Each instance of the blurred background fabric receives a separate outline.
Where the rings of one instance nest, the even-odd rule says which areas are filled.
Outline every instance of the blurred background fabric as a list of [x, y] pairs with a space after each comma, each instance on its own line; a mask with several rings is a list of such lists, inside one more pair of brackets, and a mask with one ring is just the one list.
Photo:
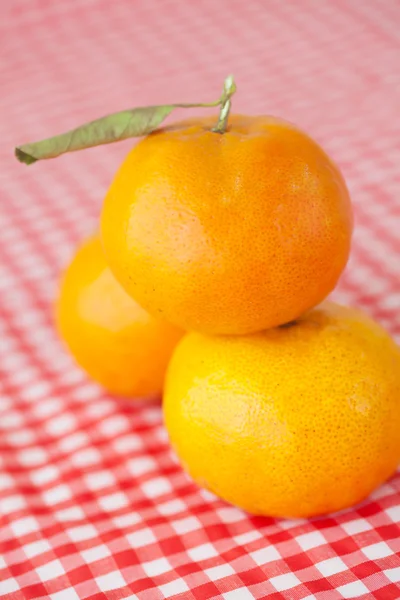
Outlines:
[[16, 145], [53, 135], [114, 111], [147, 104], [211, 101], [219, 97], [225, 76], [233, 72], [239, 89], [233, 100], [233, 112], [276, 114], [297, 124], [321, 143], [342, 169], [355, 204], [356, 224], [351, 260], [334, 296], [340, 301], [362, 307], [400, 340], [400, 3], [396, 0], [335, 1], [227, 0], [146, 0], [110, 2], [103, 0], [9, 0], [4, 3], [0, 23], [0, 387], [0, 597], [10, 599], [90, 600], [137, 598], [141, 600], [223, 598], [227, 600], [279, 598], [335, 600], [345, 598], [392, 600], [400, 598], [400, 475], [395, 476], [359, 507], [331, 517], [294, 521], [252, 517], [196, 487], [181, 470], [169, 449], [159, 406], [117, 401], [85, 378], [60, 345], [53, 328], [51, 307], [60, 273], [78, 241], [96, 229], [102, 200], [117, 168], [133, 141], [88, 150], [30, 166], [19, 165], [12, 155]]

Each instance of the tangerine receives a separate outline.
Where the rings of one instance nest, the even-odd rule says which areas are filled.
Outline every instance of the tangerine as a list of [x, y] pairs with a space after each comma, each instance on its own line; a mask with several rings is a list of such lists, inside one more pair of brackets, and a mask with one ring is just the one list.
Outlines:
[[246, 336], [208, 336], [191, 332], [177, 345], [168, 370], [164, 395], [164, 415], [171, 442], [184, 467], [198, 484], [207, 488], [224, 499], [254, 514], [278, 517], [306, 517], [338, 511], [361, 501], [394, 472], [400, 460], [400, 351], [384, 329], [357, 310], [326, 303], [308, 313], [293, 324]]
[[96, 381], [113, 394], [134, 397], [144, 397], [161, 393], [167, 364], [175, 346], [182, 335], [180, 330], [160, 319], [152, 317], [133, 300], [122, 288], [112, 274], [106, 263], [99, 238], [94, 236], [84, 242], [78, 249], [63, 277], [56, 305], [56, 323], [61, 336], [79, 365]]
[[108, 263], [125, 290], [147, 310], [183, 328], [213, 334], [247, 334], [289, 322], [322, 301], [335, 286], [348, 260], [352, 230], [352, 208], [346, 185], [338, 168], [316, 142], [290, 123], [271, 117], [236, 116], [230, 117], [224, 134], [212, 131], [213, 118], [191, 119], [153, 132], [137, 144], [128, 155], [116, 175], [106, 196], [101, 219], [101, 234]]

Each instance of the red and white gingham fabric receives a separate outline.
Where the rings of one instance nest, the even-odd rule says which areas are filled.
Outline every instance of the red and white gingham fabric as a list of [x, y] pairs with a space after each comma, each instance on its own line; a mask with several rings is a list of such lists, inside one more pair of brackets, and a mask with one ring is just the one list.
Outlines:
[[320, 141], [340, 164], [347, 179], [356, 209], [356, 228], [352, 258], [336, 294], [339, 300], [363, 307], [400, 340], [400, 74], [400, 2], [393, 0], [338, 0], [334, 2], [264, 0], [138, 1], [78, 0], [10, 0], [4, 3], [0, 25], [1, 128], [0, 325], [1, 362], [0, 439], [0, 597], [10, 600], [71, 600], [252, 599], [333, 600], [347, 598], [390, 600], [400, 599], [400, 475], [395, 476], [355, 510], [313, 520], [280, 520], [252, 517], [196, 487], [178, 466], [169, 449], [159, 406], [115, 400], [89, 381], [66, 354], [53, 329], [51, 307], [59, 272], [69, 259], [76, 243], [95, 228], [102, 199], [116, 168], [132, 142], [99, 148], [28, 167], [17, 164], [12, 155], [14, 145], [57, 133], [104, 114], [132, 106], [161, 102], [208, 101], [218, 97], [224, 77], [233, 71], [239, 88], [233, 104], [236, 111], [277, 114], [297, 123]]

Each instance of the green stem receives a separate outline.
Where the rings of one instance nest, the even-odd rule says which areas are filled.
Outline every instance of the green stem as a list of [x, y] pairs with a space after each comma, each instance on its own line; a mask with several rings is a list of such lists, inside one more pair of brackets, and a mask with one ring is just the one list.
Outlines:
[[219, 116], [218, 121], [216, 125], [212, 130], [213, 132], [222, 134], [226, 132], [228, 119], [231, 107], [231, 99], [236, 91], [236, 86], [232, 74], [226, 78], [224, 84], [224, 88], [223, 93], [221, 99], [221, 107]]

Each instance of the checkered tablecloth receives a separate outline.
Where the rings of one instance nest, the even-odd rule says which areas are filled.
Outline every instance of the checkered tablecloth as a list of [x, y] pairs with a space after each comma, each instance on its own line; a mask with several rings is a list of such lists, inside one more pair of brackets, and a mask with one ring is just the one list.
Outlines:
[[224, 77], [233, 72], [239, 85], [233, 110], [254, 113], [273, 113], [295, 122], [321, 142], [342, 167], [353, 197], [357, 216], [352, 258], [335, 297], [364, 308], [400, 340], [400, 3], [396, 0], [333, 1], [295, 0], [118, 0], [4, 0], [0, 25], [0, 318], [1, 372], [0, 429], [0, 597], [10, 600], [77, 600], [248, 599], [337, 600], [344, 598], [391, 600], [400, 599], [400, 474], [394, 477], [354, 510], [314, 520], [280, 520], [252, 517], [197, 488], [181, 470], [168, 447], [159, 405], [115, 400], [89, 381], [66, 354], [53, 330], [51, 305], [60, 269], [67, 263], [76, 243], [96, 227], [102, 199], [117, 167], [132, 142], [90, 150], [28, 167], [17, 164], [12, 155], [14, 145], [55, 134], [104, 114], [132, 106], [161, 102], [208, 101], [218, 98]]

